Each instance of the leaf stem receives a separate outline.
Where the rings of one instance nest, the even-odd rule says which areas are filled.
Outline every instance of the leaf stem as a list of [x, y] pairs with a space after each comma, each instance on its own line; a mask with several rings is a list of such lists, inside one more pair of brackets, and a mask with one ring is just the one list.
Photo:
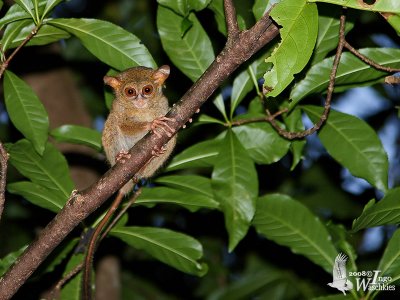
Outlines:
[[36, 17], [34, 21], [36, 25], [40, 23], [39, 11], [38, 4], [38, 0], [34, 0], [33, 3], [34, 1], [34, 8]]
[[252, 80], [258, 96], [259, 95], [261, 94], [261, 93], [258, 83], [257, 79], [252, 68], [251, 69], [251, 65], [249, 65], [248, 68], [248, 72]]
[[93, 261], [94, 254], [96, 250], [101, 232], [117, 209], [124, 198], [125, 194], [120, 190], [117, 194], [116, 198], [112, 203], [106, 214], [99, 223], [96, 227], [94, 232], [90, 239], [89, 245], [88, 245], [86, 257], [84, 263], [84, 269], [82, 281], [83, 281], [82, 295], [84, 300], [91, 300], [92, 298], [91, 272]]
[[39, 24], [35, 26], [35, 27], [30, 33], [21, 43], [11, 54], [1, 65], [0, 68], [0, 79], [1, 79], [6, 69], [8, 68], [9, 64], [14, 57], [30, 40], [36, 35], [40, 28], [42, 24]]

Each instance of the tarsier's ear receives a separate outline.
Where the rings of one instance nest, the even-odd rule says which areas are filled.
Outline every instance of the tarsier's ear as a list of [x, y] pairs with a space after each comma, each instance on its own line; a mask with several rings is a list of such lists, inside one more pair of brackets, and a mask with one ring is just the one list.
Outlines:
[[110, 86], [115, 90], [117, 90], [119, 87], [121, 83], [121, 81], [115, 77], [105, 75], [107, 76], [104, 76], [103, 80], [105, 84]]
[[168, 77], [170, 73], [170, 68], [168, 65], [164, 65], [157, 69], [153, 76], [153, 77], [156, 82], [156, 83], [160, 84], [160, 85], [164, 83], [164, 82]]

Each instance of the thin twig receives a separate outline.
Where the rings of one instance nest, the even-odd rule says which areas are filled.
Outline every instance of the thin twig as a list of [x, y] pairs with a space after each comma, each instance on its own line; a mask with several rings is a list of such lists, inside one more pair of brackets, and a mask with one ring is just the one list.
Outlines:
[[59, 280], [49, 293], [50, 298], [51, 300], [56, 299], [58, 299], [60, 295], [60, 292], [63, 286], [70, 280], [74, 277], [82, 270], [84, 263], [82, 262], [79, 264], [67, 274]]
[[0, 68], [0, 78], [2, 77], [9, 64], [14, 57], [21, 49], [23, 47], [36, 35], [40, 27], [40, 25], [37, 25], [30, 33], [21, 43], [11, 54], [1, 65]]
[[383, 66], [375, 62], [369, 58], [360, 53], [360, 52], [353, 47], [346, 41], [344, 41], [344, 47], [347, 49], [362, 61], [378, 70], [379, 70], [392, 73], [395, 72], [400, 72], [400, 69], [388, 67]]
[[267, 116], [260, 117], [256, 118], [243, 119], [234, 121], [229, 123], [226, 123], [223, 125], [227, 127], [232, 126], [239, 126], [250, 123], [263, 122], [270, 122], [271, 119], [274, 119], [280, 115], [287, 112], [289, 110], [286, 108], [277, 112], [272, 115], [270, 113], [268, 110], [266, 110], [267, 114]]
[[120, 190], [117, 194], [115, 199], [112, 203], [110, 208], [97, 226], [91, 238], [90, 239], [84, 264], [84, 269], [82, 281], [83, 283], [82, 294], [83, 292], [83, 299], [88, 300], [92, 299], [91, 276], [91, 272], [93, 261], [94, 254], [96, 250], [98, 243], [98, 239], [101, 233], [101, 232], [112, 216], [117, 209], [124, 198], [125, 194]]
[[2, 143], [0, 141], [0, 221], [1, 219], [4, 208], [5, 202], [5, 197], [6, 179], [8, 163], [8, 160], [9, 156]]
[[100, 240], [103, 240], [108, 234], [115, 225], [122, 217], [126, 212], [136, 201], [142, 192], [142, 188], [139, 188], [131, 197], [129, 200], [117, 215], [107, 227], [104, 231], [100, 238]]

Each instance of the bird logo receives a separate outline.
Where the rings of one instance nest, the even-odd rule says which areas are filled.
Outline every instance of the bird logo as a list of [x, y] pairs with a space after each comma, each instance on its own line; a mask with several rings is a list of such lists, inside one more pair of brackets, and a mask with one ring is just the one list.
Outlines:
[[353, 283], [348, 279], [347, 278], [346, 263], [348, 258], [345, 254], [341, 253], [339, 253], [335, 259], [335, 263], [334, 264], [332, 273], [333, 277], [333, 281], [332, 283], [328, 283], [329, 286], [337, 289], [342, 292], [345, 296], [346, 295], [346, 291], [350, 291], [353, 287]]

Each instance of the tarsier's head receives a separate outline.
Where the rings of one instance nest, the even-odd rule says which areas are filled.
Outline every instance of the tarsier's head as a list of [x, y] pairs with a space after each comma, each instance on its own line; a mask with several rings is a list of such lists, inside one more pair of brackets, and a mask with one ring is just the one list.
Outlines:
[[104, 83], [112, 87], [114, 91], [117, 100], [123, 102], [125, 106], [132, 106], [138, 109], [145, 109], [152, 105], [151, 100], [157, 101], [162, 94], [162, 88], [163, 84], [168, 77], [170, 72], [170, 66], [164, 65], [157, 69], [153, 69], [145, 67], [134, 67], [126, 70], [115, 76], [104, 76]]

